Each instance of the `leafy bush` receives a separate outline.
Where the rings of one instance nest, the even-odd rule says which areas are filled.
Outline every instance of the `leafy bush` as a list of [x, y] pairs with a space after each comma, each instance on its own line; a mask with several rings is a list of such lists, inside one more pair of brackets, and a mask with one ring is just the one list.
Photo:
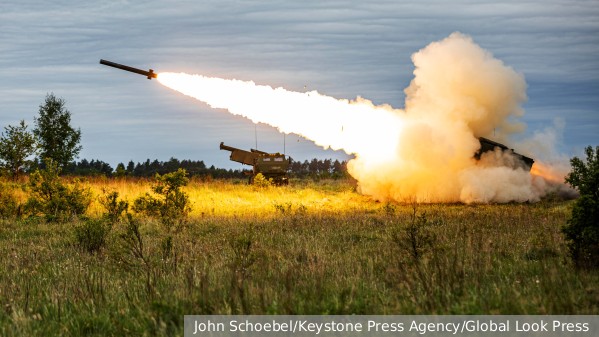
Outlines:
[[274, 185], [273, 180], [272, 178], [268, 179], [261, 173], [259, 173], [254, 176], [253, 181], [253, 185], [258, 188], [266, 188]]
[[119, 193], [115, 191], [111, 192], [107, 192], [105, 191], [103, 196], [99, 200], [101, 205], [106, 209], [107, 212], [104, 217], [108, 220], [111, 225], [113, 225], [118, 222], [123, 214], [127, 212], [129, 206], [128, 202], [123, 200], [119, 200]]
[[59, 177], [60, 169], [54, 161], [50, 160], [45, 160], [45, 169], [36, 171], [30, 175], [29, 187], [31, 190], [31, 195], [27, 202], [27, 209], [34, 213], [43, 213], [48, 221], [64, 221], [78, 215], [84, 214], [88, 207], [91, 201], [91, 192], [87, 189], [83, 188], [77, 180], [73, 183], [69, 185], [63, 183]]
[[571, 159], [572, 170], [566, 177], [565, 181], [578, 190], [581, 196], [575, 203], [572, 210], [572, 215], [567, 224], [562, 230], [566, 238], [571, 257], [577, 267], [594, 268], [599, 267], [599, 146], [596, 147], [594, 153], [592, 147], [588, 146], [585, 150], [587, 156], [586, 163], [576, 157]]
[[107, 236], [110, 230], [110, 225], [103, 219], [87, 219], [81, 226], [75, 227], [75, 234], [79, 247], [88, 252], [93, 253], [98, 251], [105, 246]]
[[183, 169], [179, 169], [175, 172], [162, 175], [156, 174], [156, 184], [151, 188], [156, 196], [147, 193], [134, 201], [133, 210], [139, 213], [145, 214], [150, 216], [159, 217], [164, 225], [170, 228], [174, 225], [179, 224], [186, 218], [190, 210], [190, 203], [188, 195], [180, 189], [188, 184], [187, 172]]
[[76, 228], [76, 233], [79, 244], [81, 247], [91, 253], [100, 250], [105, 244], [107, 235], [111, 229], [121, 218], [123, 214], [127, 212], [128, 208], [128, 203], [123, 200], [119, 200], [119, 193], [115, 191], [111, 192], [107, 192], [103, 189], [104, 195], [99, 198], [99, 202], [106, 210], [106, 212], [101, 219], [86, 221], [83, 226]]
[[4, 218], [4, 219], [8, 218], [17, 217], [21, 215], [21, 205], [15, 196], [10, 189], [4, 186], [0, 185], [0, 218]]

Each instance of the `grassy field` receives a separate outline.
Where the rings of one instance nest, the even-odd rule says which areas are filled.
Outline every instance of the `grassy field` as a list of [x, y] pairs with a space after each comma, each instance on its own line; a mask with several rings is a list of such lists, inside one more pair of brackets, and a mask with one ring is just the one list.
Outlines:
[[[574, 271], [568, 260], [560, 229], [570, 215], [570, 202], [548, 201], [532, 204], [487, 205], [439, 204], [428, 205], [379, 203], [357, 193], [352, 181], [292, 181], [289, 187], [259, 189], [240, 182], [192, 180], [184, 189], [192, 201], [192, 211], [183, 226], [167, 229], [157, 219], [135, 216], [141, 235], [132, 240], [125, 221], [112, 227], [106, 245], [100, 252], [90, 254], [77, 244], [75, 229], [83, 220], [50, 224], [38, 218], [0, 220], [0, 335], [182, 335], [183, 314], [599, 314], [599, 272]], [[83, 182], [97, 198], [105, 191], [116, 191], [129, 202], [151, 189], [148, 181], [97, 179]], [[101, 216], [105, 210], [95, 198], [86, 214], [92, 218]], [[15, 184], [4, 183], [23, 201], [28, 195]]]

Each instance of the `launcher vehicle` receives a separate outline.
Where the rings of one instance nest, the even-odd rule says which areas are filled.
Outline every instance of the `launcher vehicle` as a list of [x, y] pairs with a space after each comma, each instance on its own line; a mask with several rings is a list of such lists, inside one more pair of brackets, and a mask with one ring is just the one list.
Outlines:
[[522, 168], [526, 170], [530, 171], [534, 162], [532, 158], [516, 153], [513, 149], [509, 149], [506, 145], [493, 141], [483, 137], [479, 137], [479, 141], [481, 145], [480, 149], [475, 153], [474, 158], [478, 160], [480, 159], [482, 154], [489, 151], [495, 151], [495, 148], [499, 148], [503, 152], [508, 152], [517, 159], [516, 163], [514, 164], [515, 168]]
[[230, 151], [230, 160], [233, 161], [252, 166], [254, 170], [246, 172], [249, 177], [248, 184], [252, 184], [256, 175], [260, 173], [267, 179], [272, 179], [273, 183], [279, 186], [282, 185], [288, 185], [288, 179], [287, 174], [290, 164], [290, 159], [283, 154], [277, 153], [269, 153], [253, 149], [249, 151], [244, 150], [228, 146], [221, 142], [220, 145], [220, 149]]

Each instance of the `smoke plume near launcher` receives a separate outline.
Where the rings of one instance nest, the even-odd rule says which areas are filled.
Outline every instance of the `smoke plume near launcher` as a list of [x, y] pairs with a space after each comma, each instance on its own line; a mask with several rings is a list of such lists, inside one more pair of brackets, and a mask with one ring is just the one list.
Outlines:
[[[526, 99], [526, 84], [523, 76], [474, 43], [470, 37], [455, 32], [444, 40], [434, 42], [412, 55], [415, 68], [414, 77], [405, 91], [406, 99], [404, 109], [397, 109], [387, 105], [375, 105], [369, 100], [359, 97], [354, 100], [338, 99], [316, 92], [295, 92], [254, 83], [250, 81], [232, 80], [179, 73], [159, 73], [156, 78], [163, 85], [204, 102], [214, 108], [223, 109], [257, 123], [269, 124], [285, 134], [294, 133], [306, 138], [325, 149], [342, 150], [355, 157], [348, 164], [348, 171], [358, 182], [360, 192], [380, 200], [431, 202], [486, 202], [535, 201], [560, 184], [545, 180], [539, 172], [556, 171], [537, 161], [531, 172], [514, 162], [519, 160], [508, 151], [491, 151], [474, 158], [480, 147], [479, 137], [491, 138], [509, 144], [510, 136], [524, 131], [525, 126], [516, 120], [525, 113], [521, 106]], [[527, 154], [534, 154], [534, 149], [527, 149]]]

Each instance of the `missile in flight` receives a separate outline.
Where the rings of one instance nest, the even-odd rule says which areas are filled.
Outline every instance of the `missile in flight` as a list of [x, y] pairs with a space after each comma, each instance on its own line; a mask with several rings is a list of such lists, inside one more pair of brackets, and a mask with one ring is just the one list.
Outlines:
[[155, 74], [152, 68], [147, 71], [140, 69], [124, 65], [109, 61], [101, 59], [99, 64], [101, 64], [112, 67], [131, 72], [145, 76], [150, 80], [157, 77], [157, 76], [156, 72]]

